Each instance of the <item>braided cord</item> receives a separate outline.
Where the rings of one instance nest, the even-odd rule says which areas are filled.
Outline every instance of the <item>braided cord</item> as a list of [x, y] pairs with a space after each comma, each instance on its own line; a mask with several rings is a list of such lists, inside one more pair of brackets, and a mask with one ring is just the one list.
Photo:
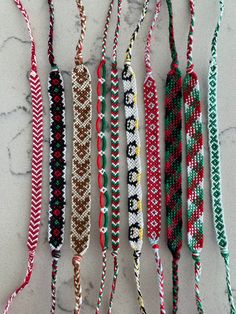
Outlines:
[[173, 257], [172, 268], [173, 292], [173, 313], [177, 313], [178, 309], [178, 293], [179, 289], [178, 270], [178, 264], [180, 257], [180, 253], [182, 245], [182, 164], [182, 74], [178, 67], [178, 57], [175, 45], [174, 33], [173, 16], [172, 4], [171, 0], [166, 0], [169, 14], [169, 38], [171, 54], [172, 58], [171, 69], [167, 75], [166, 86], [165, 113], [165, 178], [166, 200], [167, 226], [167, 238], [169, 250], [171, 251]]
[[30, 221], [29, 225], [27, 245], [28, 251], [28, 263], [26, 275], [21, 285], [13, 292], [9, 298], [4, 311], [4, 314], [8, 313], [13, 300], [29, 283], [32, 274], [36, 249], [38, 244], [41, 216], [42, 194], [42, 183], [43, 149], [43, 109], [41, 85], [37, 70], [37, 66], [35, 44], [28, 15], [20, 0], [13, 0], [22, 14], [28, 29], [31, 41], [31, 69], [29, 77], [32, 103], [32, 113], [33, 117], [32, 122], [32, 136], [33, 140], [32, 155], [32, 187], [31, 194], [32, 192], [31, 202]]
[[74, 270], [75, 303], [74, 314], [79, 314], [81, 309], [82, 299], [82, 294], [80, 270], [80, 266], [82, 257], [88, 249], [90, 240], [90, 222], [91, 200], [91, 143], [92, 121], [92, 94], [91, 77], [88, 69], [83, 63], [82, 52], [86, 26], [86, 17], [83, 4], [81, 0], [76, 0], [81, 18], [81, 33], [76, 53], [75, 62], [75, 66], [72, 72], [73, 111], [74, 115], [73, 134], [73, 148], [72, 171], [72, 204], [71, 227], [71, 246], [75, 253], [72, 262]]
[[218, 127], [217, 95], [217, 86], [218, 82], [217, 78], [218, 74], [217, 57], [217, 45], [221, 22], [223, 17], [224, 9], [224, 4], [223, 0], [219, 0], [219, 4], [220, 12], [217, 24], [214, 33], [211, 46], [211, 59], [208, 77], [208, 124], [209, 140], [210, 154], [211, 192], [214, 221], [217, 242], [222, 256], [224, 260], [226, 273], [226, 281], [227, 291], [231, 314], [236, 313], [236, 310], [233, 297], [230, 276], [230, 268], [229, 255], [228, 242], [224, 217], [224, 211], [222, 199], [221, 176], [220, 149]]
[[131, 66], [132, 50], [134, 43], [147, 12], [149, 1], [145, 0], [143, 6], [141, 16], [135, 29], [131, 37], [129, 45], [127, 49], [124, 67], [122, 74], [122, 78], [124, 89], [124, 101], [126, 124], [127, 152], [128, 183], [128, 203], [129, 225], [129, 240], [131, 247], [134, 251], [133, 255], [134, 259], [134, 271], [138, 296], [138, 301], [141, 313], [146, 313], [140, 283], [140, 262], [143, 239], [143, 232], [144, 224], [143, 219], [142, 198], [141, 175], [140, 144], [139, 125], [139, 120], [137, 100], [137, 87], [135, 74]]
[[148, 8], [148, 7], [150, 0], [145, 0], [143, 4], [142, 13], [141, 11], [141, 16], [135, 29], [130, 39], [129, 45], [126, 51], [125, 62], [126, 63], [132, 62], [131, 61], [132, 55], [132, 51], [134, 44], [135, 41], [141, 26], [145, 18]]
[[65, 114], [65, 104], [64, 85], [62, 76], [55, 62], [55, 59], [53, 51], [54, 17], [54, 5], [52, 0], [48, 0], [50, 19], [48, 46], [48, 58], [52, 68], [48, 80], [48, 92], [50, 103], [50, 182], [49, 186], [50, 192], [49, 213], [48, 220], [48, 240], [51, 248], [52, 258], [52, 269], [51, 292], [51, 314], [55, 314], [56, 304], [56, 286], [58, 266], [58, 262], [61, 255], [61, 249], [64, 239], [65, 212], [66, 196], [66, 137]]
[[[110, 24], [110, 20], [114, 4], [114, 0], [111, 0], [109, 6], [106, 17], [104, 28], [102, 44], [102, 56], [97, 71], [98, 82], [97, 85], [97, 119], [96, 123], [97, 137], [97, 157], [98, 179], [99, 194], [100, 208], [99, 220], [100, 240], [100, 244], [102, 251], [102, 273], [100, 285], [98, 298], [96, 308], [96, 313], [99, 313], [102, 301], [105, 286], [107, 266], [107, 259], [108, 237], [108, 222], [109, 224], [108, 209], [110, 204], [110, 200], [108, 192], [108, 179], [106, 167], [107, 162], [106, 155], [106, 147], [107, 143], [105, 134], [107, 125], [106, 118], [106, 97], [107, 93], [106, 80], [106, 57], [107, 43], [108, 29]], [[114, 274], [116, 274], [118, 270], [118, 268], [114, 268]], [[115, 285], [116, 283], [116, 275], [114, 275]], [[110, 300], [111, 305], [112, 300]], [[117, 39], [118, 42], [118, 36]]]
[[151, 56], [151, 46], [152, 32], [156, 26], [158, 17], [161, 9], [161, 0], [156, 1], [156, 7], [154, 17], [151, 23], [147, 37], [144, 59], [145, 57], [146, 75], [144, 83], [144, 96], [145, 112], [146, 134], [147, 171], [148, 199], [148, 218], [147, 222], [148, 236], [151, 245], [154, 251], [157, 271], [160, 300], [160, 313], [164, 314], [166, 313], [164, 295], [164, 274], [159, 252], [159, 248], [158, 244], [161, 230], [161, 172], [160, 149], [160, 136], [159, 113], [158, 97], [156, 83], [152, 75]]
[[187, 182], [187, 221], [188, 245], [194, 261], [195, 277], [195, 297], [198, 313], [204, 313], [202, 302], [200, 296], [199, 285], [201, 273], [201, 269], [200, 254], [203, 247], [203, 220], [204, 198], [204, 163], [203, 140], [203, 134], [202, 115], [200, 99], [200, 91], [198, 78], [193, 69], [194, 67], [192, 55], [193, 45], [193, 37], [195, 18], [194, 0], [189, 1], [191, 19], [188, 37], [187, 52], [187, 66], [186, 73], [183, 84], [183, 91], [185, 111], [186, 150]]
[[117, 52], [120, 29], [120, 24], [122, 5], [122, 0], [118, 0], [117, 9], [117, 21], [113, 45], [113, 59], [111, 73], [111, 199], [112, 221], [112, 253], [114, 261], [114, 270], [113, 279], [109, 303], [108, 313], [112, 313], [112, 308], [119, 270], [118, 256], [120, 244], [119, 242], [120, 234], [120, 191], [119, 168], [119, 81], [117, 63]]

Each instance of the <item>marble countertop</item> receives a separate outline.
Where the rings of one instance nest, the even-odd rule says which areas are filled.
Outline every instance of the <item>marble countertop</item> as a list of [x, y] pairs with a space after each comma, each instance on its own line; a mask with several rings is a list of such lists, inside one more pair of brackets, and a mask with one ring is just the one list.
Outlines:
[[[26, 269], [26, 243], [29, 218], [31, 173], [31, 125], [32, 121], [30, 92], [28, 81], [30, 50], [29, 38], [25, 24], [13, 1], [1, 1], [0, 18], [0, 128], [1, 132], [0, 141], [0, 198], [0, 313], [3, 308], [9, 294], [22, 280]], [[236, 232], [235, 224], [236, 218], [236, 168], [235, 164], [236, 148], [236, 70], [236, 25], [235, 21], [236, 1], [228, 0], [219, 45], [219, 122], [222, 168], [222, 178], [225, 212], [231, 255], [233, 292], [236, 299], [236, 248], [235, 244]], [[202, 254], [203, 269], [202, 273], [201, 292], [206, 313], [215, 314], [229, 313], [225, 284], [224, 266], [216, 242], [210, 203], [209, 184], [209, 153], [206, 134], [207, 75], [210, 50], [210, 40], [215, 26], [218, 9], [216, 0], [196, 1], [196, 35], [194, 41], [194, 61], [199, 78], [201, 87], [204, 118], [206, 169], [205, 192], [205, 245]], [[48, 20], [48, 6], [46, 0], [22, 0], [30, 16], [34, 35], [36, 40], [40, 75], [42, 82], [44, 101], [44, 172], [42, 224], [34, 271], [30, 285], [25, 290], [14, 302], [11, 313], [26, 314], [49, 314], [50, 302], [50, 286], [51, 266], [50, 251], [47, 239], [47, 217], [48, 199], [49, 109], [47, 93], [47, 76], [50, 69], [47, 58]], [[66, 92], [66, 112], [68, 152], [68, 187], [67, 191], [68, 201], [66, 217], [66, 231], [59, 271], [57, 314], [72, 313], [74, 304], [73, 273], [71, 264], [72, 252], [69, 244], [70, 201], [72, 114], [71, 72], [76, 45], [80, 29], [80, 23], [75, 1], [60, 0], [55, 2], [56, 25], [55, 50], [57, 62], [63, 73]], [[132, 253], [127, 238], [127, 201], [124, 114], [121, 109], [120, 129], [121, 133], [121, 178], [122, 182], [121, 205], [121, 230], [120, 273], [113, 314], [139, 313], [136, 301], [136, 293], [132, 262]], [[92, 178], [92, 227], [91, 244], [82, 264], [82, 278], [84, 301], [81, 313], [94, 314], [100, 281], [101, 269], [101, 254], [99, 242], [98, 217], [99, 216], [96, 159], [96, 132], [93, 126]], [[84, 0], [88, 18], [88, 30], [85, 43], [85, 59], [93, 78], [93, 125], [95, 127], [96, 81], [96, 70], [100, 56], [102, 31], [109, 0]], [[168, 42], [168, 19], [165, 1], [162, 9], [158, 29], [154, 34], [152, 57], [155, 76], [158, 85], [161, 113], [161, 131], [163, 136], [164, 102], [164, 87], [166, 75], [170, 64], [170, 56]], [[186, 223], [184, 223], [184, 242], [180, 264], [180, 295], [179, 314], [196, 313], [193, 288], [194, 283], [192, 259], [186, 242]], [[148, 313], [159, 313], [159, 302], [153, 253], [145, 236], [143, 249], [141, 282]], [[135, 44], [133, 66], [136, 72], [139, 90], [138, 103], [141, 120], [140, 127], [143, 148], [145, 144], [144, 129], [144, 113], [142, 87], [144, 76], [143, 56], [146, 33], [154, 8], [155, 1], [151, 1], [147, 18]], [[140, 15], [143, 0], [128, 0], [124, 2], [119, 53], [119, 68], [121, 69], [128, 40]], [[174, 1], [177, 46], [180, 56], [180, 65], [184, 73], [186, 63], [186, 44], [189, 17], [187, 1]], [[167, 309], [170, 314], [172, 301], [171, 288], [171, 256], [166, 246], [165, 210], [163, 201], [163, 223], [161, 241], [161, 253], [165, 270]], [[112, 259], [109, 253], [108, 277], [102, 313], [107, 312], [107, 304], [111, 282], [112, 268]], [[142, 149], [144, 206], [146, 212], [145, 149]], [[115, 13], [113, 15], [112, 30], [109, 36], [108, 55], [111, 55]], [[162, 163], [164, 156], [162, 136]], [[122, 103], [122, 89], [119, 99]]]

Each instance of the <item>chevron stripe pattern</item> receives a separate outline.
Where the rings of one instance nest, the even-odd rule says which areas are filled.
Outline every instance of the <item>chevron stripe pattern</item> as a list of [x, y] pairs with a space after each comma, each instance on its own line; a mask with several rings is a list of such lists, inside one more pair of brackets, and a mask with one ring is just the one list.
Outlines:
[[32, 155], [32, 164], [31, 203], [30, 219], [27, 244], [28, 250], [28, 262], [26, 275], [23, 282], [10, 296], [4, 310], [4, 314], [8, 314], [9, 310], [14, 298], [29, 284], [33, 269], [35, 253], [37, 247], [39, 235], [41, 215], [42, 197], [42, 174], [43, 152], [43, 109], [41, 85], [37, 70], [37, 66], [35, 44], [28, 15], [20, 0], [14, 0], [17, 6], [24, 18], [28, 29], [31, 41], [31, 69], [29, 77], [30, 88], [31, 90], [32, 112], [32, 136], [33, 140]]
[[217, 45], [219, 32], [224, 12], [224, 0], [219, 0], [219, 6], [220, 12], [219, 16], [213, 37], [211, 47], [211, 59], [208, 77], [208, 130], [210, 154], [210, 170], [211, 178], [210, 176], [211, 187], [212, 207], [214, 219], [214, 223], [216, 234], [216, 238], [220, 251], [225, 263], [226, 279], [227, 292], [231, 314], [235, 314], [236, 310], [232, 291], [230, 275], [230, 261], [226, 228], [224, 218], [224, 211], [222, 199], [221, 180], [220, 148], [219, 140], [218, 121], [217, 94], [218, 77], [217, 54]]

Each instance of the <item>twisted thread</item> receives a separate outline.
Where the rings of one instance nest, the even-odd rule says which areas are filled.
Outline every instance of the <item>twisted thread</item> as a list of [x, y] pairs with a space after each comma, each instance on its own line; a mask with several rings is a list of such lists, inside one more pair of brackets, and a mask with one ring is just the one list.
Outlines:
[[114, 259], [113, 266], [113, 278], [111, 292], [110, 296], [108, 312], [109, 314], [112, 313], [112, 309], [114, 298], [115, 293], [116, 289], [117, 282], [119, 271], [118, 254], [117, 252], [112, 252], [113, 258]]
[[83, 64], [83, 56], [82, 51], [83, 53], [83, 48], [84, 40], [86, 32], [86, 24], [87, 18], [85, 13], [85, 9], [82, 0], [76, 0], [77, 5], [79, 10], [80, 20], [80, 27], [81, 25], [80, 36], [76, 49], [75, 64], [78, 65]]
[[77, 255], [73, 257], [72, 262], [72, 263], [74, 267], [74, 279], [75, 297], [75, 303], [74, 314], [79, 314], [80, 312], [81, 307], [82, 303], [82, 294], [81, 279], [80, 266], [82, 257]]
[[226, 273], [226, 279], [227, 291], [230, 309], [231, 314], [236, 313], [235, 303], [233, 297], [230, 276], [230, 266], [228, 244], [224, 215], [224, 211], [222, 199], [221, 171], [220, 156], [220, 147], [219, 140], [218, 121], [217, 98], [217, 92], [218, 82], [217, 49], [218, 37], [224, 12], [224, 0], [219, 0], [219, 6], [220, 12], [214, 33], [211, 45], [211, 59], [208, 77], [208, 124], [210, 156], [210, 173], [212, 205], [216, 235], [216, 239], [222, 256], [224, 260]]
[[141, 289], [140, 280], [140, 267], [141, 251], [134, 251], [133, 255], [134, 265], [134, 272], [136, 283], [137, 290], [138, 296], [138, 301], [140, 309], [140, 313], [142, 314], [146, 314], [145, 306], [144, 305], [144, 301]]
[[135, 29], [130, 39], [129, 45], [126, 51], [125, 62], [126, 63], [130, 63], [131, 61], [132, 55], [132, 51], [135, 41], [140, 29], [143, 22], [145, 18], [148, 8], [148, 7], [150, 0], [145, 0], [143, 4], [142, 13], [141, 11], [141, 16]]
[[100, 312], [101, 302], [102, 304], [102, 299], [104, 291], [106, 278], [107, 268], [107, 252], [108, 251], [104, 250], [102, 252], [102, 274], [101, 281], [100, 285], [99, 294], [96, 307], [96, 314], [97, 314]]
[[48, 53], [49, 63], [51, 64], [51, 68], [52, 67], [56, 66], [55, 61], [53, 45], [54, 35], [54, 5], [53, 0], [48, 0], [49, 10], [50, 17], [49, 26], [49, 31], [48, 48]]
[[107, 43], [108, 29], [110, 24], [110, 20], [113, 9], [114, 3], [115, 0], [111, 0], [109, 6], [107, 13], [106, 18], [104, 29], [102, 43], [102, 60], [105, 60], [107, 47]]
[[56, 250], [53, 250], [52, 253], [52, 268], [51, 285], [51, 308], [50, 313], [53, 314], [55, 313], [56, 305], [56, 286], [57, 280], [58, 266], [58, 262], [61, 256], [61, 252]]

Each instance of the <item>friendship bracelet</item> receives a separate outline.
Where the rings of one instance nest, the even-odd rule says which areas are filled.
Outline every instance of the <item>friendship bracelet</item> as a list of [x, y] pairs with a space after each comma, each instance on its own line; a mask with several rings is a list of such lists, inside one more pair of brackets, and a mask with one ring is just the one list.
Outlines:
[[4, 314], [8, 313], [13, 300], [29, 283], [32, 274], [36, 250], [39, 236], [41, 215], [42, 195], [42, 172], [43, 150], [43, 105], [42, 100], [41, 85], [37, 70], [36, 49], [34, 40], [28, 15], [20, 0], [13, 0], [22, 14], [26, 23], [31, 41], [31, 69], [29, 77], [32, 103], [32, 136], [33, 140], [32, 155], [32, 185], [31, 210], [27, 244], [28, 252], [28, 265], [25, 278], [21, 285], [13, 292], [9, 298], [4, 311]]
[[134, 268], [139, 304], [141, 313], [146, 313], [145, 307], [140, 285], [140, 262], [143, 239], [143, 220], [142, 199], [141, 176], [140, 144], [139, 127], [139, 122], [137, 102], [137, 88], [135, 74], [131, 66], [132, 50], [134, 43], [147, 12], [149, 0], [145, 0], [143, 6], [140, 19], [131, 37], [129, 45], [127, 49], [123, 73], [122, 72], [122, 77], [124, 89], [124, 100], [126, 124], [127, 150], [128, 183], [128, 201], [129, 223], [129, 240], [131, 247], [134, 251], [133, 255], [134, 259]]
[[195, 20], [195, 15], [194, 0], [189, 0], [191, 20], [188, 37], [187, 54], [187, 65], [186, 74], [183, 83], [183, 94], [185, 109], [186, 150], [187, 183], [187, 221], [188, 243], [189, 248], [192, 254], [195, 266], [195, 296], [198, 313], [204, 313], [202, 302], [200, 296], [199, 285], [201, 273], [201, 269], [200, 254], [203, 247], [203, 221], [204, 199], [204, 162], [203, 139], [203, 134], [202, 115], [200, 99], [200, 91], [198, 78], [193, 69], [194, 67], [192, 55], [193, 45], [193, 36]]
[[97, 137], [97, 156], [98, 178], [99, 195], [100, 205], [99, 223], [100, 237], [100, 244], [102, 251], [102, 275], [98, 298], [96, 308], [96, 313], [99, 313], [101, 305], [105, 285], [107, 265], [108, 232], [108, 210], [110, 202], [108, 191], [108, 178], [106, 168], [107, 159], [106, 158], [106, 136], [105, 134], [107, 125], [105, 116], [106, 112], [106, 96], [107, 92], [106, 85], [106, 62], [107, 38], [111, 15], [113, 9], [114, 1], [115, 0], [111, 0], [109, 6], [106, 18], [104, 29], [102, 44], [102, 57], [97, 70], [98, 83], [97, 84], [97, 94], [98, 98], [97, 103], [97, 119], [96, 123]]
[[119, 270], [118, 256], [120, 244], [119, 242], [120, 238], [120, 191], [119, 168], [119, 82], [117, 62], [117, 52], [120, 29], [120, 22], [122, 6], [122, 0], [118, 0], [117, 5], [117, 21], [113, 45], [113, 58], [111, 72], [111, 200], [112, 222], [112, 253], [114, 261], [114, 270], [112, 286], [109, 303], [108, 313], [112, 313], [112, 308]]
[[209, 137], [210, 159], [210, 173], [212, 205], [216, 235], [216, 239], [222, 256], [224, 260], [226, 273], [226, 279], [227, 291], [231, 314], [235, 314], [236, 310], [233, 297], [230, 276], [230, 262], [227, 236], [224, 215], [224, 211], [222, 199], [221, 176], [220, 151], [218, 124], [217, 97], [218, 72], [217, 57], [217, 46], [219, 33], [224, 11], [224, 0], [219, 0], [219, 5], [220, 13], [214, 33], [211, 45], [211, 58], [208, 77], [208, 127]]
[[76, 50], [75, 62], [75, 66], [72, 72], [73, 111], [74, 115], [73, 132], [73, 148], [72, 171], [72, 205], [71, 228], [71, 246], [75, 253], [72, 261], [74, 268], [75, 305], [74, 314], [79, 314], [82, 302], [82, 295], [80, 269], [81, 259], [89, 247], [90, 235], [90, 221], [91, 199], [91, 141], [92, 119], [92, 96], [91, 77], [88, 68], [84, 65], [82, 51], [83, 53], [83, 46], [86, 29], [86, 17], [83, 4], [81, 0], [76, 0], [79, 11], [81, 23], [81, 31], [80, 36]]
[[161, 230], [161, 210], [162, 206], [161, 201], [161, 171], [160, 148], [160, 136], [159, 113], [158, 97], [156, 83], [153, 77], [151, 62], [151, 45], [152, 33], [157, 23], [157, 21], [161, 8], [161, 0], [157, 0], [156, 5], [155, 13], [149, 30], [145, 50], [145, 55], [146, 77], [144, 83], [144, 97], [145, 111], [146, 133], [147, 170], [148, 202], [148, 212], [147, 221], [148, 237], [151, 245], [154, 251], [156, 263], [158, 279], [160, 300], [160, 313], [165, 314], [166, 312], [165, 308], [164, 287], [164, 273], [159, 251], [159, 241]]
[[50, 22], [48, 46], [48, 56], [51, 69], [48, 80], [48, 92], [50, 103], [50, 182], [49, 186], [50, 194], [48, 225], [48, 240], [51, 248], [52, 260], [51, 300], [51, 314], [55, 314], [56, 304], [56, 286], [58, 266], [58, 261], [61, 255], [61, 250], [64, 240], [65, 212], [66, 206], [66, 137], [65, 114], [65, 104], [64, 85], [62, 76], [56, 64], [53, 49], [54, 23], [54, 7], [53, 0], [48, 0], [50, 18]]
[[173, 313], [177, 313], [178, 307], [178, 289], [179, 291], [178, 266], [182, 244], [182, 164], [182, 75], [178, 65], [178, 57], [176, 49], [174, 36], [173, 13], [171, 0], [166, 0], [169, 14], [169, 38], [172, 61], [171, 65], [171, 69], [167, 75], [166, 86], [165, 115], [165, 178], [166, 200], [167, 226], [167, 235], [168, 247], [173, 256], [172, 269], [173, 291]]

